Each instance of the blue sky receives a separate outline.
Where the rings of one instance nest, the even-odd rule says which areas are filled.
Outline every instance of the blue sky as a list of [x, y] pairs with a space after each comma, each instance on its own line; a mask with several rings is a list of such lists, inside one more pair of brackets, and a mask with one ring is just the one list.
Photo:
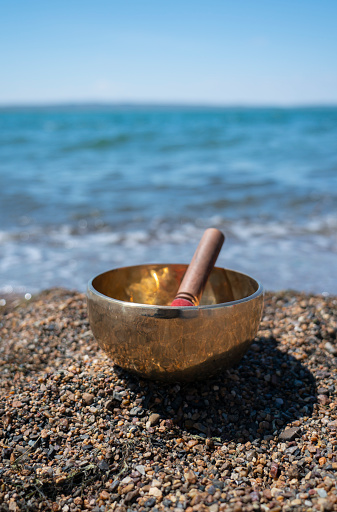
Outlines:
[[44, 0], [0, 0], [0, 104], [100, 101], [211, 104], [337, 104], [337, 0], [203, 0], [172, 0], [165, 2], [158, 0], [59, 0], [51, 2]]

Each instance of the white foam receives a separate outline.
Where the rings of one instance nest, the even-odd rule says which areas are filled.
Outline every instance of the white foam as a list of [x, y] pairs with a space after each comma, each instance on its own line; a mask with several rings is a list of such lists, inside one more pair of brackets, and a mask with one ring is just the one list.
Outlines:
[[337, 284], [334, 270], [337, 250], [336, 221], [330, 217], [312, 219], [304, 226], [285, 221], [281, 222], [266, 222], [262, 220], [243, 220], [231, 222], [218, 216], [208, 219], [198, 219], [193, 223], [188, 221], [179, 225], [172, 225], [167, 220], [156, 219], [147, 227], [124, 230], [78, 231], [68, 224], [45, 231], [41, 226], [31, 227], [27, 238], [18, 236], [19, 232], [0, 232], [0, 248], [2, 256], [0, 263], [0, 291], [18, 289], [31, 294], [38, 290], [54, 286], [62, 286], [84, 290], [87, 282], [94, 275], [114, 267], [154, 262], [173, 262], [188, 263], [206, 226], [212, 225], [221, 228], [226, 233], [226, 241], [217, 264], [251, 274], [261, 280], [266, 288], [277, 289], [290, 287], [309, 291], [337, 293]]

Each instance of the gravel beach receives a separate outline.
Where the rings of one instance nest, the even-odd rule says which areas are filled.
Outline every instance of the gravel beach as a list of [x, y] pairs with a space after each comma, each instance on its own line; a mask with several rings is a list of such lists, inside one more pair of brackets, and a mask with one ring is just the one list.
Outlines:
[[337, 340], [337, 298], [301, 294], [293, 292], [267, 293], [260, 330], [249, 351], [239, 365], [208, 381], [190, 384], [161, 384], [140, 379], [114, 366], [96, 344], [89, 328], [85, 295], [55, 288], [29, 300], [2, 307], [0, 314], [0, 511], [39, 510], [73, 512], [81, 510], [125, 512], [129, 510], [149, 511], [175, 510], [219, 512], [224, 511], [337, 511]]

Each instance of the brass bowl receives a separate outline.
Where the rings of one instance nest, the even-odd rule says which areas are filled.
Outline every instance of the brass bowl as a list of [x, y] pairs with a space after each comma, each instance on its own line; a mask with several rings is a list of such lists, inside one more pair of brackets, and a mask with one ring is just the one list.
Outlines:
[[257, 332], [263, 310], [263, 289], [257, 281], [246, 275], [229, 269], [213, 268], [199, 307], [169, 307], [175, 295], [188, 265], [172, 264], [151, 264], [113, 269], [97, 276], [89, 282], [87, 292], [89, 319], [92, 331], [100, 347], [110, 356], [114, 363], [125, 369], [151, 379], [178, 381], [198, 379], [211, 376], [218, 370], [231, 366], [240, 360], [250, 345]]

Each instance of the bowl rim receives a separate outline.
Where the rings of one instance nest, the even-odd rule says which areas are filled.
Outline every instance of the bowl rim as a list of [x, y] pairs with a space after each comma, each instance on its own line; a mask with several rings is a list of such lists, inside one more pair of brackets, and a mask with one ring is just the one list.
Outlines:
[[93, 282], [96, 278], [104, 275], [116, 270], [120, 270], [130, 268], [135, 268], [148, 267], [154, 265], [170, 266], [175, 265], [181, 265], [188, 266], [187, 264], [171, 263], [147, 263], [149, 264], [133, 265], [114, 268], [101, 273], [95, 276], [88, 281], [87, 288], [87, 298], [89, 292], [109, 302], [116, 303], [127, 307], [151, 309], [172, 310], [182, 310], [186, 311], [189, 310], [194, 311], [198, 310], [213, 309], [224, 307], [230, 307], [234, 305], [250, 301], [264, 293], [264, 288], [258, 280], [251, 276], [242, 272], [222, 267], [213, 267], [220, 269], [227, 270], [254, 280], [257, 285], [257, 289], [253, 294], [238, 300], [221, 303], [195, 306], [174, 306], [156, 305], [133, 302], [124, 301], [107, 296], [100, 292], [93, 286]]

